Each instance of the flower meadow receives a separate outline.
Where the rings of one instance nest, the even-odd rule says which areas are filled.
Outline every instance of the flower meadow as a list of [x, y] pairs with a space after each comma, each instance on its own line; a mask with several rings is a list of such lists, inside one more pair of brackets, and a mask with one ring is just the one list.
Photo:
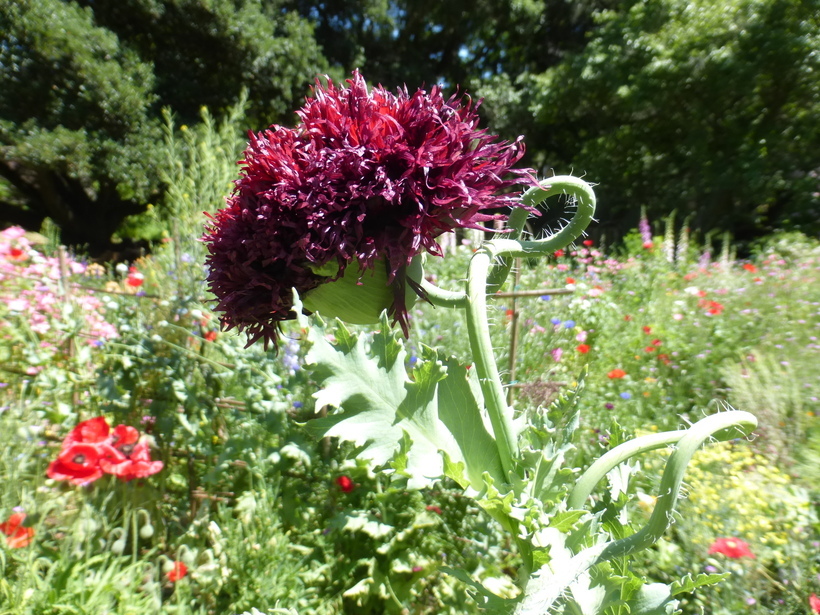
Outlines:
[[[445, 570], [461, 569], [503, 598], [515, 597], [520, 554], [492, 517], [449, 478], [417, 490], [402, 475], [379, 472], [357, 445], [318, 433], [308, 420], [328, 414], [316, 398], [316, 375], [306, 368], [307, 338], [301, 322], [282, 320], [278, 331], [243, 321], [251, 333], [277, 337], [278, 351], [220, 328], [216, 301], [205, 280], [214, 280], [200, 212], [213, 209], [230, 190], [243, 139], [233, 120], [217, 126], [207, 118], [197, 130], [166, 129], [168, 217], [152, 213], [159, 236], [152, 254], [120, 267], [94, 263], [61, 247], [53, 233], [32, 234], [13, 227], [0, 232], [0, 588], [0, 613], [67, 614], [481, 613], [471, 589]], [[730, 406], [753, 413], [760, 423], [753, 436], [705, 446], [692, 460], [674, 522], [659, 542], [636, 556], [635, 571], [648, 581], [670, 583], [688, 573], [723, 580], [678, 595], [684, 614], [820, 613], [820, 535], [817, 517], [820, 486], [820, 244], [800, 235], [776, 235], [751, 247], [748, 258], [737, 259], [730, 239], [711, 244], [670, 220], [650, 221], [636, 214], [637, 231], [616, 245], [586, 238], [541, 260], [517, 259], [511, 288], [521, 296], [491, 296], [492, 340], [510, 401], [521, 414], [549, 404], [573, 387], [582, 386], [580, 434], [571, 462], [580, 469], [624, 441], [695, 423], [707, 414]], [[654, 511], [668, 446], [621, 464], [609, 475], [610, 487], [593, 496], [594, 511], [616, 498], [636, 527]], [[462, 362], [469, 356], [468, 334], [457, 313], [419, 301], [407, 308], [406, 366], [410, 368], [443, 343]], [[482, 237], [474, 230], [460, 235], [445, 259], [427, 258], [425, 277], [444, 289], [456, 285]], [[326, 328], [326, 338], [345, 344], [345, 329]], [[352, 326], [363, 337], [371, 329]]]

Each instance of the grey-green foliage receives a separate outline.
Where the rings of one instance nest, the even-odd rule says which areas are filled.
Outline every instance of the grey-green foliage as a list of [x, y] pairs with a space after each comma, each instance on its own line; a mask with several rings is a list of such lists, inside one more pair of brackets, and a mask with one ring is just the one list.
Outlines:
[[789, 361], [780, 361], [778, 356], [765, 352], [754, 352], [736, 364], [728, 365], [720, 371], [729, 388], [729, 400], [738, 407], [742, 407], [755, 414], [760, 421], [760, 439], [758, 445], [763, 447], [767, 454], [787, 462], [791, 462], [796, 450], [804, 443], [812, 418], [806, 412], [803, 401], [801, 371], [799, 358], [794, 366]]
[[733, 229], [740, 238], [778, 224], [816, 223], [819, 204], [817, 186], [820, 82], [817, 78], [820, 44], [817, 0], [650, 0], [628, 3], [597, 13], [597, 25], [582, 52], [568, 54], [560, 64], [541, 72], [509, 73], [487, 79], [480, 91], [496, 127], [511, 135], [525, 133], [532, 162], [541, 170], [571, 168], [597, 183], [601, 202], [607, 204], [609, 225], [624, 230], [636, 222], [641, 205], [654, 220], [677, 208], [684, 215], [693, 214], [692, 227]]

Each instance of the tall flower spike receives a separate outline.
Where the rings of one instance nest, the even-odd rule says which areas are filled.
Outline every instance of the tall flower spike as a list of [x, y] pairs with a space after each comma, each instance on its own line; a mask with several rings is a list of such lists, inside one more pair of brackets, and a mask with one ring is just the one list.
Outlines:
[[312, 96], [297, 114], [301, 122], [293, 129], [277, 126], [250, 136], [239, 179], [225, 207], [214, 215], [203, 239], [208, 246], [209, 286], [217, 298], [223, 328], [244, 330], [251, 344], [260, 339], [277, 344], [279, 323], [291, 317], [293, 288], [310, 304], [310, 291], [343, 277], [349, 265], [355, 281], [382, 287], [384, 305], [407, 333], [407, 288], [419, 289], [407, 269], [415, 257], [424, 252], [442, 256], [436, 237], [457, 228], [479, 228], [483, 221], [506, 218], [486, 211], [518, 204], [517, 193], [497, 194], [534, 175], [530, 169], [512, 170], [525, 151], [520, 139], [510, 144], [478, 128], [477, 104], [457, 95], [445, 100], [439, 86], [409, 94], [405, 87], [394, 94], [379, 86], [369, 90], [362, 76], [356, 71], [345, 88], [317, 83]]

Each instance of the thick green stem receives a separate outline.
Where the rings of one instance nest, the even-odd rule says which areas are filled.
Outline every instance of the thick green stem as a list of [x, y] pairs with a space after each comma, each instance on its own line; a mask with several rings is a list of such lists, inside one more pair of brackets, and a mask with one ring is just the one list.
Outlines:
[[[499, 290], [505, 282], [511, 269], [514, 259], [500, 257], [494, 264], [489, 273], [487, 285], [487, 294], [493, 294]], [[529, 209], [521, 207], [522, 208], [514, 208], [509, 217], [507, 223], [507, 233], [504, 237], [510, 240], [515, 240], [519, 239], [529, 213]]]
[[[683, 434], [678, 440], [666, 466], [653, 512], [647, 524], [635, 534], [607, 545], [597, 561], [604, 561], [631, 554], [649, 547], [662, 537], [673, 520], [673, 514], [686, 468], [695, 452], [708, 440], [713, 439], [720, 441], [749, 436], [757, 425], [757, 420], [751, 413], [740, 411], [731, 411], [716, 414], [701, 420], [687, 430], [682, 430]], [[612, 451], [625, 447], [620, 454], [609, 459], [613, 463], [619, 456], [623, 460], [646, 450], [646, 440], [637, 439], [621, 445]], [[589, 479], [602, 478], [605, 474], [605, 465], [600, 465]], [[633, 453], [628, 454], [630, 445]], [[659, 438], [665, 434], [658, 434]], [[671, 432], [677, 434], [682, 432]]]
[[502, 384], [493, 352], [487, 315], [486, 285], [488, 273], [491, 265], [491, 257], [484, 248], [480, 248], [470, 261], [467, 286], [467, 325], [474, 361], [486, 408], [491, 422], [503, 469], [508, 480], [512, 480], [517, 452], [516, 434], [513, 425], [512, 409], [507, 405]]
[[610, 471], [631, 457], [676, 443], [686, 434], [686, 430], [677, 430], [670, 432], [666, 432], [638, 437], [628, 441], [610, 450], [594, 462], [579, 479], [569, 496], [567, 502], [568, 508], [579, 510], [583, 508], [587, 499], [601, 479]]
[[439, 307], [454, 308], [465, 308], [467, 305], [467, 296], [465, 292], [444, 290], [434, 285], [425, 279], [423, 279], [418, 283], [425, 294], [425, 298], [432, 304]]

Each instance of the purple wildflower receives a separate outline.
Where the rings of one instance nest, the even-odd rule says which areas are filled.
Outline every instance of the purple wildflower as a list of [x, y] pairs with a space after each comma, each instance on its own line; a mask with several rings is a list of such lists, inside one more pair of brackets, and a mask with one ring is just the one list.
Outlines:
[[369, 90], [357, 71], [345, 88], [317, 83], [312, 96], [297, 114], [302, 122], [294, 129], [275, 125], [257, 134], [251, 133], [240, 178], [225, 207], [216, 213], [204, 238], [208, 248], [209, 286], [217, 298], [223, 328], [245, 330], [250, 344], [260, 339], [277, 344], [279, 322], [291, 318], [293, 288], [303, 295], [324, 283], [340, 279], [350, 264], [361, 278], [365, 270], [386, 270], [386, 284], [391, 292], [389, 312], [407, 334], [406, 284], [417, 290], [416, 282], [407, 282], [406, 269], [414, 257], [423, 251], [442, 256], [435, 237], [457, 228], [482, 228], [479, 223], [505, 217], [482, 212], [518, 203], [516, 193], [496, 194], [533, 175], [531, 170], [511, 170], [524, 153], [520, 139], [513, 143], [504, 142], [478, 128], [477, 106], [456, 96], [446, 101], [438, 87], [410, 95], [406, 89], [391, 93], [379, 86]]
[[640, 218], [638, 228], [643, 244], [649, 243], [651, 244], [653, 240], [651, 229], [646, 213], [645, 209], [642, 209]]

